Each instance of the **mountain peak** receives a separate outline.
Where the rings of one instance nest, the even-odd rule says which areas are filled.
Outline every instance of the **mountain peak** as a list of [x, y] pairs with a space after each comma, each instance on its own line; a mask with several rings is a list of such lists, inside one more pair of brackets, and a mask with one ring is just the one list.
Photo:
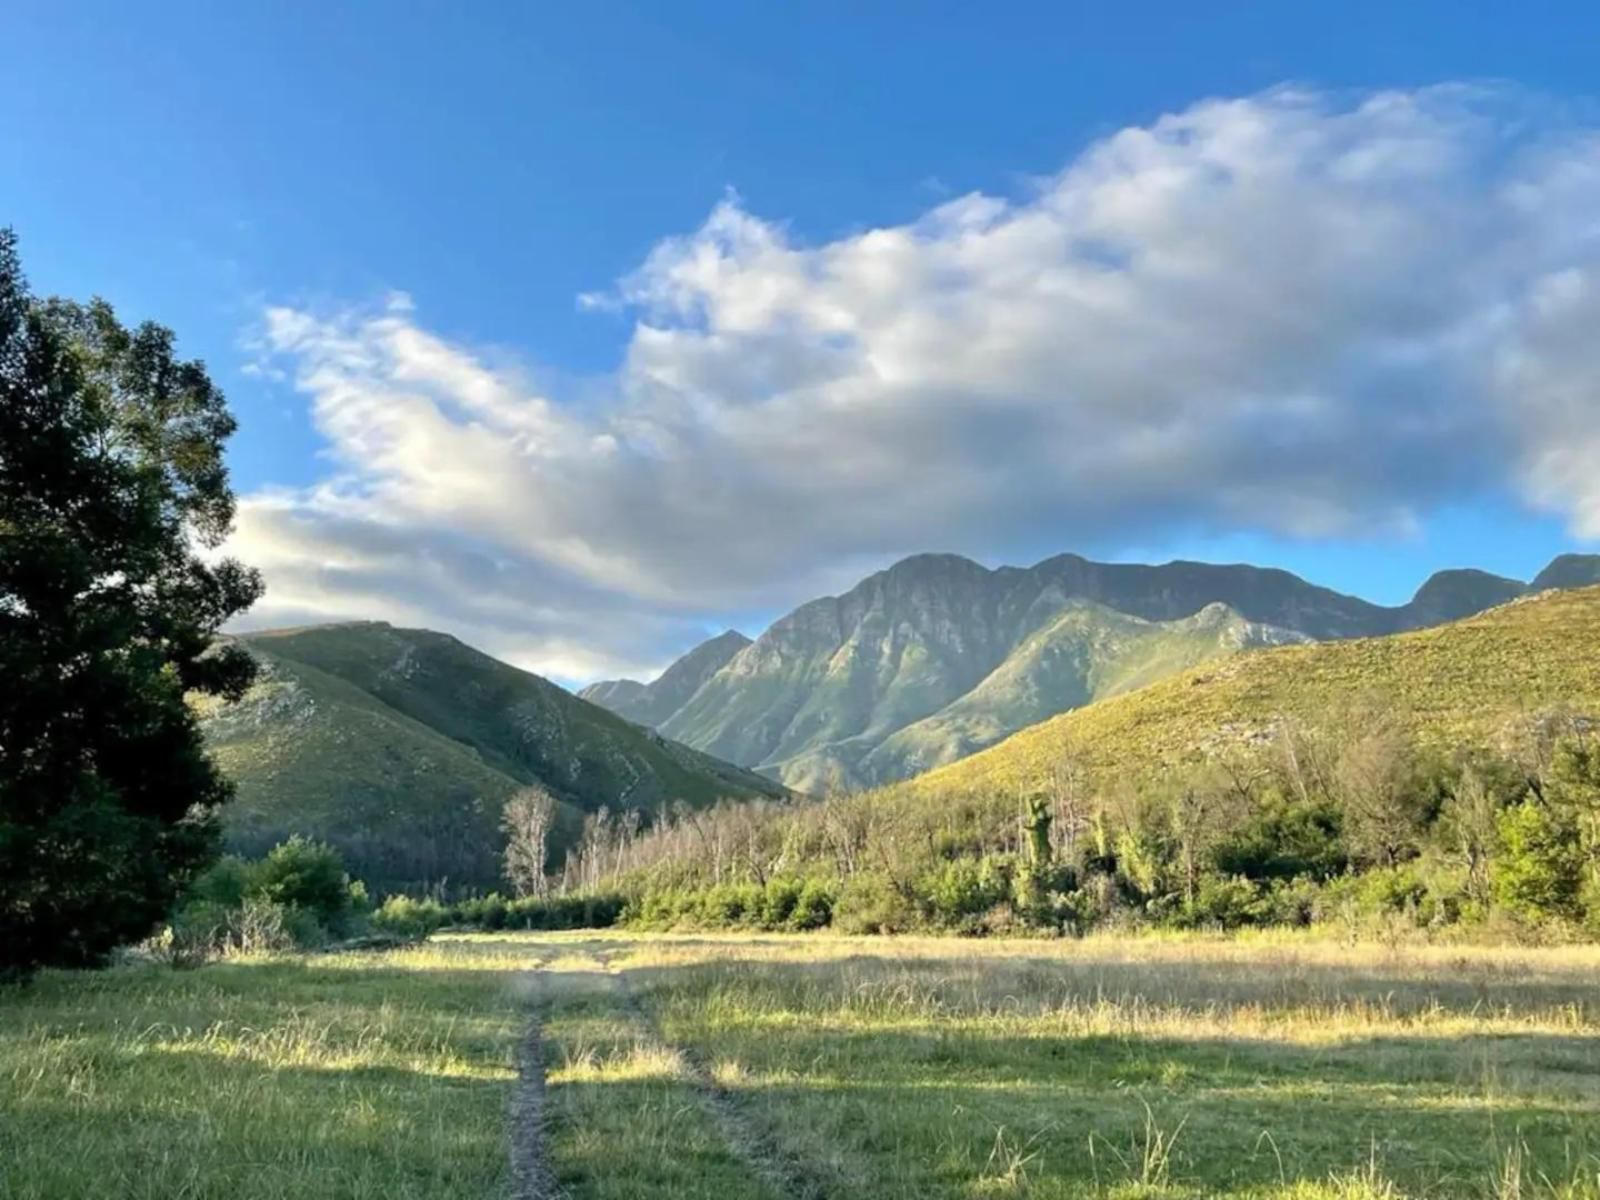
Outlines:
[[1443, 623], [1472, 615], [1507, 602], [1527, 592], [1527, 584], [1477, 569], [1459, 568], [1438, 571], [1423, 583], [1408, 606], [1415, 624], [1426, 625]]
[[1531, 587], [1535, 590], [1543, 590], [1580, 587], [1600, 584], [1600, 554], [1582, 554], [1570, 553], [1558, 556], [1533, 580]]
[[880, 574], [893, 579], [941, 579], [957, 574], [965, 576], [992, 574], [989, 569], [964, 556], [952, 553], [929, 552], [909, 556], [898, 561]]
[[730, 661], [751, 644], [751, 639], [736, 630], [729, 629], [699, 644], [671, 664], [649, 685], [629, 679], [598, 681], [581, 690], [580, 698], [599, 704], [638, 724], [654, 727], [689, 700], [700, 687]]

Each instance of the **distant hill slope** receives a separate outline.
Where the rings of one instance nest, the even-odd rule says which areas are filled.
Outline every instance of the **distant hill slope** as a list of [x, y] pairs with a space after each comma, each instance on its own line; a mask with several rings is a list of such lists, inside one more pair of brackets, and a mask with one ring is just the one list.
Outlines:
[[225, 817], [231, 843], [256, 851], [295, 831], [323, 838], [342, 848], [356, 873], [385, 888], [438, 880], [487, 888], [498, 881], [499, 813], [505, 797], [524, 783], [541, 782], [563, 803], [555, 836], [558, 845], [576, 832], [585, 811], [652, 807], [677, 800], [703, 805], [719, 798], [782, 794], [772, 781], [662, 738], [544, 680], [489, 657], [444, 634], [363, 623], [246, 635], [239, 639], [262, 663], [262, 678], [241, 703], [205, 707], [203, 724], [217, 760], [239, 787]]
[[627, 679], [597, 682], [578, 692], [581, 698], [603, 706], [637, 723], [655, 726], [665, 721], [694, 695], [704, 683], [738, 653], [751, 644], [750, 639], [737, 631], [729, 630], [700, 644], [678, 659], [650, 685]]
[[[1282, 570], [1183, 562], [1155, 566], [1097, 563], [1068, 554], [1026, 568], [990, 569], [955, 555], [920, 555], [873, 575], [842, 596], [819, 599], [792, 611], [706, 676], [699, 668], [682, 675], [699, 681], [669, 714], [659, 688], [678, 667], [650, 686], [627, 682], [597, 685], [585, 694], [690, 746], [767, 773], [805, 792], [885, 782], [980, 747], [1038, 720], [1111, 693], [1102, 684], [1086, 685], [1083, 672], [1049, 670], [1046, 664], [1077, 661], [1060, 646], [1044, 654], [1034, 640], [1075, 604], [1092, 606], [1058, 633], [1067, 642], [1105, 647], [1128, 634], [1124, 617], [1149, 622], [1183, 621], [1219, 604], [1244, 625], [1319, 640], [1371, 636], [1431, 626], [1482, 611], [1529, 592], [1531, 585], [1473, 570], [1442, 571], [1426, 581], [1409, 604], [1390, 609], [1316, 586]], [[1151, 652], [1140, 682], [1242, 646], [1187, 635], [1182, 652]], [[1564, 556], [1540, 574], [1541, 587], [1600, 583], [1600, 556]]]
[[1389, 704], [1423, 742], [1446, 747], [1461, 743], [1496, 745], [1530, 717], [1558, 707], [1600, 718], [1600, 586], [1528, 597], [1450, 625], [1381, 638], [1330, 642], [1266, 650], [1200, 666], [1136, 691], [1055, 717], [968, 758], [899, 786], [909, 794], [934, 797], [976, 790], [1011, 795], [1040, 781], [1069, 755], [1094, 781], [1104, 784], [1117, 777], [1145, 778], [1167, 767], [1201, 761], [1224, 746], [1262, 741], [1286, 717], [1315, 726], [1340, 708], [1369, 697]]

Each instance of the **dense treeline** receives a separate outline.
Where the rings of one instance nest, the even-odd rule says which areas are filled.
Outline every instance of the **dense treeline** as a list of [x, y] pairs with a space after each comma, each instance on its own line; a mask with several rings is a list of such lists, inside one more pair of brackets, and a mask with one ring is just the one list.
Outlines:
[[1499, 750], [1423, 748], [1378, 705], [1366, 705], [1315, 729], [1284, 723], [1269, 740], [1216, 753], [1205, 763], [1140, 784], [1090, 785], [1067, 753], [1041, 785], [1016, 796], [970, 793], [931, 795], [911, 787], [837, 797], [809, 805], [727, 804], [705, 812], [679, 809], [652, 823], [637, 815], [592, 818], [562, 877], [566, 891], [620, 891], [630, 898], [623, 920], [652, 927], [717, 926], [886, 932], [928, 928], [975, 934], [1030, 930], [1075, 933], [1110, 924], [1227, 928], [1330, 923], [1434, 927], [1497, 924], [1508, 934], [1541, 931], [1600, 934], [1600, 741], [1585, 718], [1551, 714], [1531, 721]]
[[227, 854], [195, 879], [173, 911], [168, 924], [140, 949], [178, 967], [191, 967], [228, 955], [325, 949], [331, 946], [374, 945], [423, 937], [447, 926], [487, 929], [560, 930], [614, 925], [622, 915], [625, 901], [617, 894], [549, 895], [532, 893], [512, 898], [494, 894], [449, 902], [434, 896], [415, 897], [396, 892], [376, 905], [363, 882], [352, 878], [338, 848], [295, 835], [257, 859]]
[[507, 810], [506, 872], [515, 893], [455, 900], [395, 894], [374, 907], [330, 848], [294, 838], [255, 863], [228, 857], [199, 879], [165, 937], [175, 958], [201, 958], [228, 950], [317, 946], [352, 934], [411, 938], [449, 927], [552, 930], [609, 926], [807, 931], [1079, 934], [1105, 926], [1209, 929], [1327, 925], [1358, 933], [1481, 928], [1501, 937], [1600, 936], [1600, 737], [1583, 718], [1550, 715], [1531, 722], [1499, 752], [1419, 748], [1380, 708], [1369, 707], [1315, 730], [1284, 723], [1270, 739], [1138, 786], [1091, 787], [1067, 755], [1042, 785], [1015, 796], [969, 793], [932, 796], [907, 788], [840, 796], [809, 804], [725, 803], [708, 810], [679, 806], [653, 821], [639, 813], [592, 815], [558, 873], [541, 873], [549, 804], [532, 789]]

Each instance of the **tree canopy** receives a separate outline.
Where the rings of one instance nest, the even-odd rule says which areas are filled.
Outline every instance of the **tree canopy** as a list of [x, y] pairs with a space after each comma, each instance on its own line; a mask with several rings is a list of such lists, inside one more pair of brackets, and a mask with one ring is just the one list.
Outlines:
[[217, 629], [256, 600], [262, 587], [257, 573], [217, 552], [235, 515], [223, 450], [236, 424], [201, 362], [177, 358], [172, 331], [152, 323], [126, 329], [106, 302], [37, 301], [26, 288], [13, 233], [0, 229], [0, 681], [0, 971], [24, 972], [40, 965], [92, 965], [118, 945], [145, 935], [165, 915], [179, 889], [216, 855], [218, 810], [231, 788], [208, 759], [186, 696], [190, 691], [238, 697], [252, 680], [254, 663], [241, 649], [215, 646]]

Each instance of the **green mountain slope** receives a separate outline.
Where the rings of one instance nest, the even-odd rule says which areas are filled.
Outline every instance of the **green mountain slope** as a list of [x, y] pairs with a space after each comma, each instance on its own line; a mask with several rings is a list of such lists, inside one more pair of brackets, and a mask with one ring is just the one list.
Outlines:
[[203, 723], [218, 761], [239, 786], [225, 819], [232, 844], [255, 851], [295, 831], [325, 838], [342, 848], [356, 873], [385, 888], [441, 881], [483, 888], [498, 880], [499, 814], [504, 798], [522, 784], [540, 782], [562, 802], [555, 838], [557, 846], [577, 832], [584, 811], [646, 809], [679, 800], [700, 805], [721, 798], [781, 794], [773, 782], [662, 738], [535, 676], [493, 659], [444, 634], [365, 623], [248, 635], [239, 640], [262, 662], [263, 677], [240, 704], [207, 707]]
[[1073, 601], [1043, 628], [1028, 637], [986, 680], [935, 715], [897, 731], [869, 754], [856, 773], [870, 782], [888, 782], [953, 762], [1051, 716], [1133, 690], [1207, 660], [1245, 649], [1304, 642], [1305, 635], [1247, 621], [1221, 604], [1209, 605], [1194, 616], [1171, 622], [1151, 622], [1083, 601]]
[[581, 698], [603, 706], [636, 723], [655, 726], [663, 722], [692, 698], [702, 685], [738, 653], [751, 644], [749, 638], [732, 629], [700, 644], [675, 661], [653, 682], [645, 684], [629, 679], [602, 681], [590, 685], [579, 692]]
[[1038, 784], [1069, 757], [1093, 782], [1105, 787], [1118, 778], [1145, 778], [1169, 766], [1202, 761], [1227, 746], [1260, 743], [1287, 717], [1315, 726], [1343, 707], [1372, 697], [1390, 705], [1422, 741], [1441, 746], [1502, 743], [1540, 712], [1563, 708], [1600, 717], [1600, 587], [1531, 596], [1454, 624], [1387, 637], [1292, 646], [1239, 655], [1195, 668], [1136, 691], [1052, 718], [973, 756], [900, 785], [909, 795], [935, 798], [974, 791], [1009, 795]]
[[[1155, 623], [1187, 620], [1214, 604], [1224, 606], [1246, 624], [1320, 640], [1373, 636], [1430, 626], [1476, 613], [1530, 592], [1530, 585], [1475, 570], [1445, 571], [1429, 579], [1406, 606], [1385, 608], [1308, 583], [1287, 572], [1246, 566], [1176, 562], [1158, 566], [1095, 563], [1071, 554], [1026, 568], [988, 568], [954, 555], [921, 555], [870, 577], [842, 596], [818, 599], [791, 612], [705, 678], [698, 660], [682, 702], [654, 691], [677, 667], [648, 689], [624, 682], [598, 685], [586, 695], [693, 747], [769, 774], [805, 792], [886, 782], [976, 748], [1034, 721], [1112, 693], [1106, 683], [1085, 684], [1064, 647], [1044, 655], [1034, 640], [1072, 605], [1089, 605], [1103, 631], [1060, 630], [1066, 643], [1118, 641], [1124, 617]], [[1230, 647], [1180, 635], [1184, 648], [1150, 646], [1148, 661], [1129, 678], [1144, 683]], [[1539, 577], [1553, 587], [1600, 580], [1600, 558], [1566, 556]], [[996, 682], [965, 706], [953, 707], [992, 678]], [[1067, 665], [1054, 674], [1046, 664], [1060, 660]]]

